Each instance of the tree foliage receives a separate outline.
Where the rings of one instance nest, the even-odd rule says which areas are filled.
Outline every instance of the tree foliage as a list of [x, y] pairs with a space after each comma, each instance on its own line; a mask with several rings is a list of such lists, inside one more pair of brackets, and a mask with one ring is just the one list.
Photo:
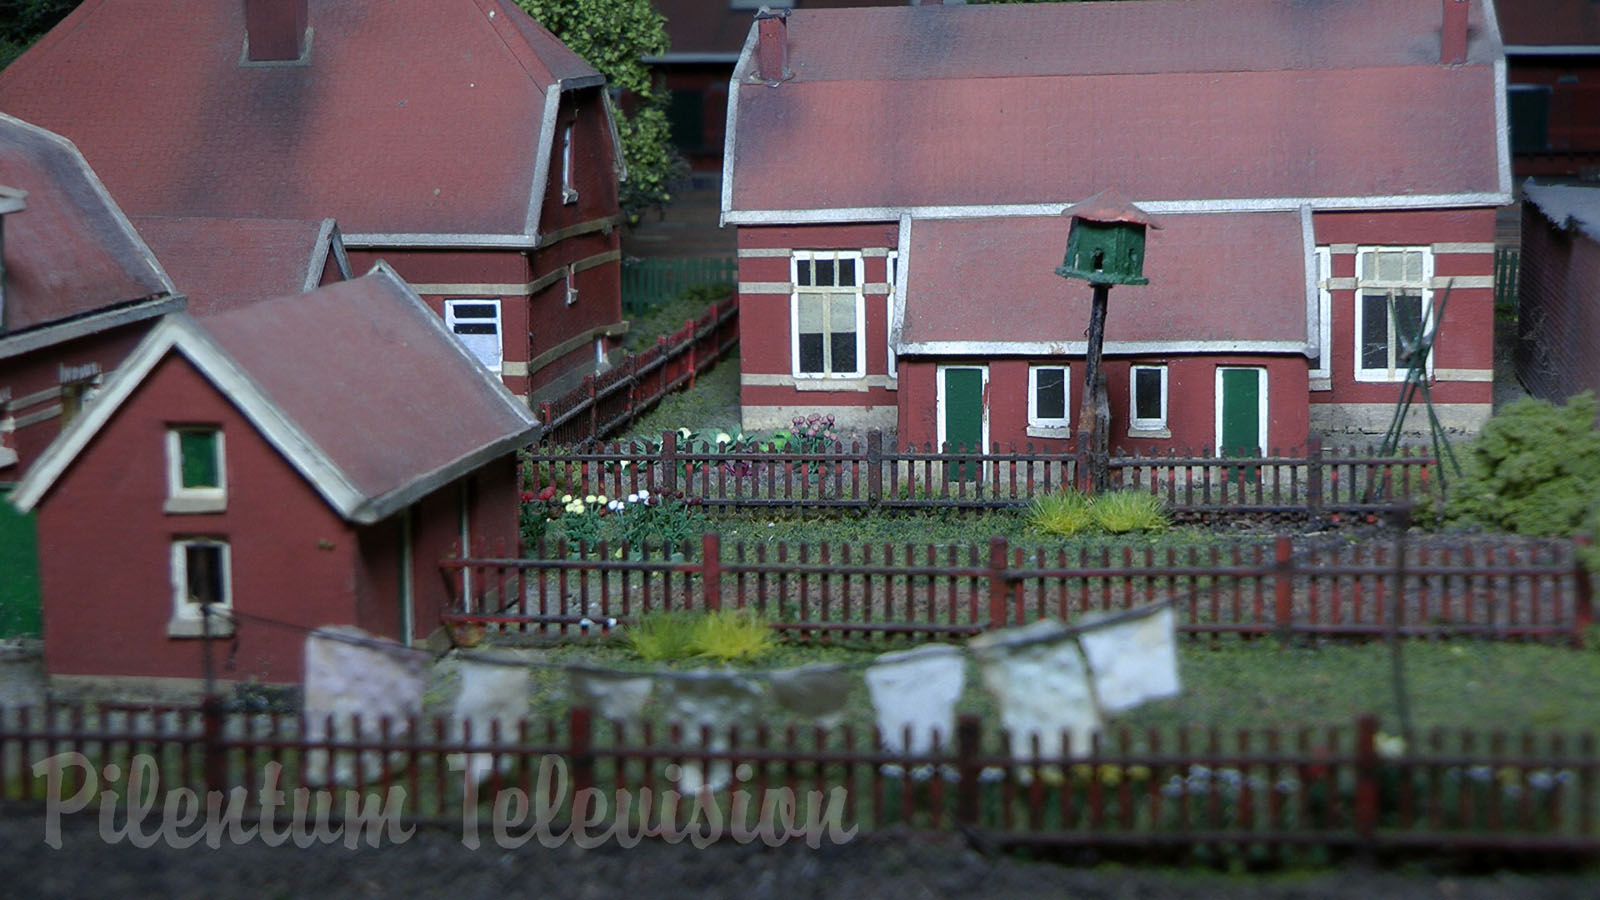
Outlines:
[[650, 70], [642, 61], [643, 57], [664, 55], [669, 45], [664, 19], [647, 0], [517, 0], [517, 4], [605, 76], [612, 88], [632, 95], [632, 112], [616, 111], [617, 125], [628, 175], [622, 187], [622, 206], [630, 218], [669, 201], [674, 185], [687, 175], [687, 167], [672, 147], [666, 108], [667, 95], [653, 84]]
[[0, 0], [0, 69], [9, 64], [77, 6], [80, 0]]

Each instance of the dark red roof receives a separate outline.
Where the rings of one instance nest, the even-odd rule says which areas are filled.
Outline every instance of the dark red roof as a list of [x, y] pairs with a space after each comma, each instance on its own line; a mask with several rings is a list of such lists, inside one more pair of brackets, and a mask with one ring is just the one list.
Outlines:
[[[1109, 349], [1122, 342], [1151, 342], [1175, 347], [1200, 342], [1270, 342], [1302, 346], [1307, 340], [1307, 287], [1301, 221], [1296, 212], [1163, 215], [1160, 229], [1147, 232], [1145, 286], [1116, 286], [1110, 296], [1105, 338]], [[1092, 291], [1087, 283], [1056, 276], [1067, 242], [1069, 223], [1058, 216], [913, 220], [902, 341], [912, 345], [933, 343], [1084, 344]], [[1036, 355], [1042, 347], [1017, 351]]]
[[1497, 15], [1504, 42], [1508, 46], [1537, 47], [1541, 46], [1586, 47], [1600, 51], [1600, 4], [1592, 0], [1496, 0]]
[[317, 287], [330, 249], [332, 222], [265, 219], [223, 219], [179, 217], [133, 217], [134, 224], [178, 287], [188, 298], [188, 313], [203, 317], [264, 298], [297, 293]]
[[173, 293], [172, 284], [77, 150], [63, 137], [0, 113], [0, 185], [26, 192], [22, 210], [6, 213], [0, 223], [4, 230], [4, 317], [0, 324], [0, 336]]
[[[492, 446], [533, 438], [534, 417], [447, 332], [440, 321], [392, 271], [382, 267], [362, 277], [301, 294], [260, 301], [201, 320], [202, 327], [272, 403], [369, 501], [394, 494], [414, 481]], [[396, 365], [396, 353], [403, 353], [405, 363]]]
[[559, 79], [600, 80], [599, 75], [507, 0], [310, 0], [311, 48], [307, 65], [240, 65], [244, 34], [243, 4], [237, 0], [88, 0], [0, 75], [0, 107], [59, 131], [78, 143], [124, 208], [141, 214], [219, 217], [337, 218], [348, 234], [525, 234], [547, 89]]
[[1467, 65], [1439, 66], [1440, 0], [1344, 0], [1336, 3], [1275, 0], [1147, 0], [1116, 3], [1067, 3], [796, 11], [788, 18], [790, 80], [776, 87], [745, 81], [755, 62], [740, 62], [729, 208], [735, 211], [820, 209], [895, 210], [921, 206], [1074, 202], [1114, 184], [1134, 202], [1254, 198], [1299, 198], [1500, 192], [1494, 61], [1497, 48], [1485, 33], [1479, 0], [1473, 2]]

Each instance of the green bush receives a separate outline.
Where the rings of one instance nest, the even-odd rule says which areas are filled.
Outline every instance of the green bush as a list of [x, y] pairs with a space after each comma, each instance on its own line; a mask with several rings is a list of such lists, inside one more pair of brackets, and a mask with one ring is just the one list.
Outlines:
[[1562, 406], [1532, 398], [1519, 399], [1494, 416], [1462, 457], [1463, 475], [1450, 484], [1444, 512], [1445, 525], [1459, 527], [1486, 527], [1531, 536], [1568, 536], [1600, 527], [1600, 432], [1595, 429], [1596, 399], [1593, 391], [1575, 396]]
[[698, 654], [695, 641], [699, 615], [684, 611], [651, 613], [641, 616], [638, 622], [625, 630], [626, 637], [634, 652], [645, 661], [660, 662], [685, 659]]
[[1165, 530], [1170, 523], [1163, 501], [1157, 496], [1137, 489], [1104, 493], [1093, 499], [1091, 509], [1095, 522], [1105, 531], [1114, 534], [1123, 534], [1136, 531], [1155, 532]]
[[696, 623], [693, 639], [698, 655], [710, 657], [722, 662], [756, 658], [771, 649], [777, 643], [771, 626], [749, 609], [715, 610], [706, 614]]
[[1029, 507], [1028, 518], [1030, 526], [1036, 530], [1055, 535], [1072, 536], [1093, 528], [1096, 523], [1092, 500], [1074, 489], [1069, 488], [1057, 493], [1044, 495], [1034, 499]]

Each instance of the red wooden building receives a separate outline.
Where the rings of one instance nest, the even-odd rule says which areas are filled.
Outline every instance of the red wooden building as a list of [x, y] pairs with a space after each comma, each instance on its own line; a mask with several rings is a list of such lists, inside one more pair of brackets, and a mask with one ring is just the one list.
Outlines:
[[335, 217], [353, 269], [364, 272], [380, 257], [390, 263], [517, 395], [549, 394], [608, 363], [621, 332], [617, 183], [620, 162], [603, 77], [507, 0], [86, 0], [66, 19], [0, 74], [0, 107], [72, 138], [129, 214], [207, 219], [270, 218], [316, 222]]
[[1584, 390], [1600, 391], [1600, 281], [1600, 186], [1538, 185], [1530, 182], [1524, 188], [1516, 366], [1520, 381], [1533, 395], [1559, 403]]
[[1600, 179], [1600, 4], [1592, 0], [1495, 0], [1504, 34], [1514, 171], [1517, 176], [1586, 176], [1591, 180]]
[[[298, 682], [305, 628], [349, 623], [381, 635], [416, 641], [436, 631], [447, 596], [436, 563], [459, 544], [516, 546], [516, 449], [535, 438], [537, 426], [527, 408], [461, 346], [394, 271], [381, 264], [366, 276], [304, 293], [248, 304], [199, 319], [178, 312], [161, 320], [106, 383], [101, 397], [63, 432], [17, 487], [11, 500], [22, 510], [36, 510], [41, 560], [46, 668], [56, 681], [81, 683], [114, 678], [185, 688], [203, 676], [202, 603], [215, 603], [212, 622], [227, 640], [212, 646], [219, 677], [227, 681]], [[406, 348], [405, 365], [392, 364], [397, 347]]]
[[1149, 2], [799, 10], [760, 17], [734, 74], [722, 221], [738, 228], [744, 427], [785, 427], [794, 414], [826, 410], [844, 426], [897, 428], [900, 442], [1012, 443], [1064, 448], [1079, 402], [1091, 288], [1054, 276], [1068, 239], [1064, 208], [1111, 187], [1155, 218], [1145, 263], [1150, 285], [1115, 288], [1105, 334], [1114, 447], [1294, 447], [1316, 432], [1382, 432], [1406, 374], [1404, 339], [1423, 326], [1451, 287], [1429, 368], [1435, 401], [1447, 426], [1473, 431], [1491, 410], [1494, 213], [1510, 192], [1501, 47], [1492, 12], [1478, 0], [1363, 0], [1315, 5], [1274, 0], [1153, 0]]

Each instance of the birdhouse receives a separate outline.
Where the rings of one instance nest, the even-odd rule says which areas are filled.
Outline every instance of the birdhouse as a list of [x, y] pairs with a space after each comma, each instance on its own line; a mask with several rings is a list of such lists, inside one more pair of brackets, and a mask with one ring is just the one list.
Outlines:
[[1155, 227], [1143, 211], [1125, 201], [1113, 190], [1107, 190], [1065, 210], [1062, 214], [1070, 218], [1069, 236], [1063, 264], [1054, 271], [1062, 277], [1082, 279], [1092, 283], [1139, 285], [1149, 284], [1143, 273], [1147, 228]]

